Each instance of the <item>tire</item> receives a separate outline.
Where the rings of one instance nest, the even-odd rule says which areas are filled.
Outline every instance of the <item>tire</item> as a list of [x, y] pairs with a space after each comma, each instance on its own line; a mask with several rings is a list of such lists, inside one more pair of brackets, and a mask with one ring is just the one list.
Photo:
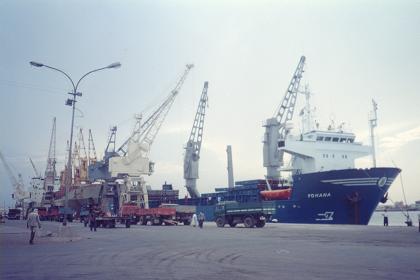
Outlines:
[[261, 228], [265, 226], [266, 222], [265, 220], [260, 220], [256, 223], [256, 226], [257, 228]]
[[225, 219], [222, 217], [218, 217], [215, 222], [216, 222], [217, 227], [224, 227], [225, 225]]
[[245, 216], [244, 223], [243, 221], [245, 227], [248, 228], [253, 228], [255, 225], [255, 219], [251, 216], [247, 216], [246, 218]]

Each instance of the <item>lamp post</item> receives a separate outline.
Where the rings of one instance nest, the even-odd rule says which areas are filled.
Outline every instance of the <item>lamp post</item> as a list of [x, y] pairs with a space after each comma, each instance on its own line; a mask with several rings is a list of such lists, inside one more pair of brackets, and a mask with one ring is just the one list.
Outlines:
[[74, 91], [67, 93], [73, 96], [73, 98], [67, 98], [65, 105], [72, 106], [72, 111], [71, 128], [70, 137], [69, 152], [67, 166], [67, 170], [65, 184], [65, 198], [64, 213], [63, 226], [67, 226], [67, 220], [68, 198], [68, 189], [71, 184], [72, 180], [72, 168], [71, 164], [72, 148], [73, 133], [74, 121], [75, 105], [77, 96], [81, 97], [82, 93], [77, 91], [79, 85], [82, 80], [88, 75], [95, 72], [106, 69], [118, 68], [122, 65], [118, 62], [113, 63], [105, 67], [99, 68], [88, 72], [81, 77], [76, 84], [73, 81], [69, 75], [63, 71], [59, 69], [46, 65], [42, 63], [31, 61], [29, 65], [36, 67], [45, 67], [59, 72], [65, 75], [70, 81]]

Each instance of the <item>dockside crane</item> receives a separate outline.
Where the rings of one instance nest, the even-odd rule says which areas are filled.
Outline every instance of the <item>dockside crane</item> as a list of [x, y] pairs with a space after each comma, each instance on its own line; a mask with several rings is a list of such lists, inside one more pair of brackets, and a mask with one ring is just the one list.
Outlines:
[[305, 56], [302, 56], [294, 73], [283, 99], [272, 118], [266, 120], [264, 125], [265, 129], [263, 144], [263, 164], [267, 169], [267, 173], [266, 178], [269, 180], [280, 180], [280, 168], [284, 163], [284, 152], [279, 149], [284, 146], [286, 137], [290, 130], [289, 124], [288, 122], [292, 120], [295, 108], [296, 101], [300, 83], [304, 70]]
[[25, 198], [26, 199], [30, 197], [29, 196], [25, 189], [22, 178], [21, 174], [18, 174], [18, 178], [16, 178], [2, 153], [0, 152], [0, 158], [5, 168], [6, 172], [13, 187], [14, 193], [13, 191], [12, 197], [16, 202], [16, 206], [14, 207], [23, 207]]
[[109, 163], [109, 170], [112, 177], [116, 177], [120, 174], [132, 176], [151, 175], [153, 172], [154, 163], [149, 161], [150, 148], [173, 103], [181, 88], [193, 64], [188, 64], [183, 74], [173, 90], [155, 112], [153, 112], [142, 124], [142, 116], [136, 116], [136, 123], [131, 135], [117, 150], [118, 156], [110, 158]]
[[91, 129], [89, 129], [88, 146], [88, 165], [90, 165], [96, 163], [97, 159], [97, 155], [96, 151], [92, 134]]
[[158, 109], [154, 112], [143, 123], [141, 114], [136, 116], [136, 122], [132, 134], [116, 151], [116, 155], [109, 157], [108, 172], [111, 177], [120, 177], [124, 178], [125, 191], [123, 191], [120, 200], [121, 203], [131, 202], [135, 201], [140, 206], [148, 209], [148, 197], [146, 185], [143, 175], [152, 175], [154, 168], [154, 163], [149, 160], [150, 149], [156, 136], [184, 82], [189, 72], [194, 64], [188, 64], [183, 74], [174, 88]]
[[51, 133], [49, 148], [46, 167], [44, 179], [44, 188], [46, 193], [45, 197], [48, 201], [52, 199], [52, 193], [54, 190], [54, 188], [57, 176], [56, 169], [56, 119], [54, 116], [53, 121], [53, 123]]
[[196, 184], [199, 177], [199, 163], [203, 132], [205, 116], [205, 111], [207, 106], [208, 98], [207, 94], [208, 88], [208, 83], [209, 82], [205, 81], [200, 100], [191, 131], [185, 150], [184, 163], [184, 177], [187, 190], [191, 197], [192, 198], [196, 198], [200, 196], [199, 192]]

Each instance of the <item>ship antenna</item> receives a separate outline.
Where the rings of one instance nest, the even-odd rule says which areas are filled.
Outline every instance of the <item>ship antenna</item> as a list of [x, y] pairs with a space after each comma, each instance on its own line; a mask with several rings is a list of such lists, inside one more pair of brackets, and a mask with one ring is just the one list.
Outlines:
[[376, 157], [375, 148], [374, 133], [374, 129], [377, 125], [377, 111], [378, 107], [376, 102], [372, 98], [373, 111], [371, 112], [371, 116], [369, 120], [370, 126], [371, 141], [372, 149], [372, 155], [373, 167], [376, 167]]

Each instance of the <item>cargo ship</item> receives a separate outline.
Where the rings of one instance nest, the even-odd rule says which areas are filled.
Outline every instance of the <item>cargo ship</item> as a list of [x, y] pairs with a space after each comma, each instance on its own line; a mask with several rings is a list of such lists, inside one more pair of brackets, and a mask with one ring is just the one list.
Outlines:
[[[198, 211], [204, 212], [208, 219], [212, 220], [215, 206], [220, 201], [233, 200], [243, 202], [270, 200], [275, 202], [276, 210], [271, 220], [286, 223], [352, 224], [367, 225], [378, 204], [387, 200], [387, 191], [401, 170], [393, 167], [376, 167], [374, 132], [377, 122], [377, 103], [373, 100], [373, 109], [370, 115], [370, 133], [372, 142], [370, 146], [357, 142], [355, 133], [345, 131], [344, 122], [337, 127], [333, 122], [325, 129], [321, 129], [312, 114], [314, 110], [310, 105], [310, 93], [307, 86], [304, 91], [298, 90], [306, 58], [302, 56], [297, 67], [284, 97], [275, 115], [264, 123], [265, 131], [263, 143], [263, 165], [268, 170], [263, 179], [250, 180], [237, 182], [228, 188], [219, 188], [213, 193], [202, 194], [200, 198], [180, 200], [179, 203], [194, 204], [198, 206]], [[300, 133], [294, 134], [292, 119], [298, 94], [305, 94], [306, 102], [299, 115], [301, 119]], [[372, 168], [356, 168], [355, 159], [372, 155]]]
[[372, 148], [355, 141], [355, 135], [338, 130], [334, 131], [330, 126], [330, 130], [313, 130], [296, 137], [289, 135], [285, 140], [280, 150], [292, 155], [290, 167], [282, 169], [292, 173], [288, 179], [273, 180], [269, 179], [260, 179], [235, 182], [234, 188], [217, 188], [214, 193], [201, 194], [201, 198], [180, 200], [179, 203], [186, 204], [196, 204], [199, 211], [204, 212], [209, 220], [213, 218], [214, 207], [217, 202], [231, 200], [242, 202], [269, 200], [275, 201], [276, 211], [272, 218], [275, 221], [286, 223], [316, 223], [339, 224], [367, 224], [378, 204], [386, 201], [387, 191], [401, 170], [397, 168], [389, 167], [355, 168], [355, 158], [368, 155]]

